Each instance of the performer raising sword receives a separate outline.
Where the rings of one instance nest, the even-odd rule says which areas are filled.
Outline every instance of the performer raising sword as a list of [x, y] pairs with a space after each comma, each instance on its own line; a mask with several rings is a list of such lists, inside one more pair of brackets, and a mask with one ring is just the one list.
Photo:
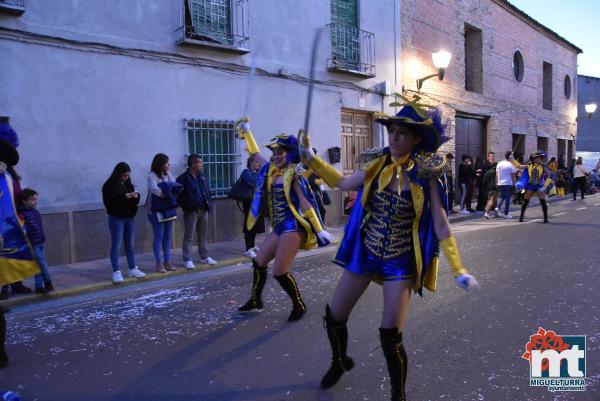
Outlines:
[[372, 280], [383, 284], [384, 304], [379, 335], [390, 378], [392, 400], [406, 400], [405, 389], [407, 370], [407, 356], [403, 344], [402, 328], [407, 315], [411, 289], [422, 295], [423, 286], [433, 292], [436, 288], [439, 247], [444, 252], [458, 284], [466, 290], [478, 287], [477, 280], [467, 272], [461, 261], [455, 239], [451, 233], [446, 213], [447, 207], [446, 183], [443, 172], [444, 160], [435, 153], [444, 139], [438, 110], [427, 113], [416, 97], [412, 102], [405, 99], [406, 103], [396, 116], [379, 115], [376, 121], [387, 127], [389, 146], [359, 172], [345, 177], [312, 152], [308, 135], [301, 133], [299, 139], [302, 158], [330, 187], [337, 187], [343, 190], [358, 190], [357, 200], [345, 229], [345, 234], [333, 261], [345, 269], [335, 291], [331, 304], [326, 306], [324, 319], [332, 353], [332, 363], [321, 382], [321, 388], [329, 388], [336, 384], [343, 374], [354, 367], [354, 361], [347, 354], [348, 333], [346, 323], [353, 308]]
[[262, 292], [266, 282], [268, 263], [273, 260], [274, 277], [292, 300], [293, 308], [288, 318], [290, 322], [299, 320], [306, 312], [306, 306], [302, 299], [296, 282], [290, 271], [292, 263], [299, 249], [310, 249], [317, 245], [322, 246], [329, 244], [333, 240], [333, 236], [323, 228], [323, 224], [315, 198], [306, 179], [302, 175], [297, 139], [292, 135], [282, 134], [275, 137], [266, 147], [273, 151], [270, 163], [263, 157], [250, 129], [248, 117], [244, 118], [236, 123], [238, 137], [246, 141], [247, 151], [252, 158], [262, 164], [246, 225], [248, 230], [252, 229], [263, 207], [267, 207], [273, 231], [264, 240], [256, 257], [252, 260], [253, 268], [253, 282], [250, 299], [237, 310], [244, 312], [263, 309]]

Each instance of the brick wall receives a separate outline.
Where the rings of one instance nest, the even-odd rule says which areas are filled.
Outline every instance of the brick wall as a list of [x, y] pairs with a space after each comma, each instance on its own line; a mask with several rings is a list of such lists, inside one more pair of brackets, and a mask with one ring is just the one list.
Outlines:
[[[547, 136], [549, 156], [557, 156], [557, 142], [559, 138], [569, 139], [576, 134], [577, 90], [573, 84], [570, 99], [566, 98], [564, 92], [564, 80], [567, 73], [573, 82], [576, 76], [577, 51], [558, 39], [544, 32], [501, 4], [491, 0], [403, 0], [401, 8], [402, 71], [404, 87], [408, 93], [416, 92], [416, 79], [435, 72], [430, 54], [440, 48], [452, 52], [452, 59], [443, 80], [431, 79], [425, 82], [421, 90], [424, 99], [441, 106], [447, 126], [447, 134], [454, 138], [455, 134], [454, 118], [457, 112], [488, 117], [486, 148], [497, 153], [497, 157], [512, 147], [512, 132], [526, 133], [525, 146], [526, 154], [535, 151], [537, 146], [537, 136]], [[480, 93], [465, 90], [465, 25], [473, 27], [482, 31], [482, 51], [483, 87]], [[552, 64], [552, 110], [543, 109], [543, 62]], [[524, 64], [524, 75], [521, 83], [516, 80], [513, 73], [513, 54], [518, 50], [522, 53]], [[441, 147], [441, 151], [454, 151], [454, 139]]]

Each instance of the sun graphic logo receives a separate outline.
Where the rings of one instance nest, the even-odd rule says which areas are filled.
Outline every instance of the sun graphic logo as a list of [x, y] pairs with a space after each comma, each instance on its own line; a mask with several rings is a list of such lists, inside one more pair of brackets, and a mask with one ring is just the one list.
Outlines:
[[530, 386], [544, 386], [550, 391], [585, 391], [586, 365], [586, 336], [567, 335], [559, 336], [553, 331], [540, 327], [537, 333], [531, 336], [529, 341], [526, 345], [522, 358], [528, 360], [530, 365]]

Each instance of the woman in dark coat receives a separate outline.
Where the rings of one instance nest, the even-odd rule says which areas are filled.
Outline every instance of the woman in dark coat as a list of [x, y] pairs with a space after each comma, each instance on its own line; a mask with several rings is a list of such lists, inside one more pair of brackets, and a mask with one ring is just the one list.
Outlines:
[[124, 281], [119, 266], [119, 260], [121, 244], [124, 242], [125, 250], [129, 267], [129, 271], [128, 275], [131, 277], [141, 278], [146, 275], [136, 266], [134, 249], [135, 233], [135, 217], [137, 213], [137, 209], [140, 199], [140, 194], [135, 190], [130, 177], [131, 169], [126, 163], [120, 162], [115, 167], [111, 175], [102, 188], [103, 202], [106, 208], [108, 216], [108, 222], [111, 238], [110, 258], [113, 272], [112, 279], [115, 284]]

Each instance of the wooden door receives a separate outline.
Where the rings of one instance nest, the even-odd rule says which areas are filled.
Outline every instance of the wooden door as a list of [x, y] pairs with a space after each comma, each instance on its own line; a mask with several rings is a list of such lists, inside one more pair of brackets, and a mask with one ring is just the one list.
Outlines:
[[466, 154], [472, 157], [474, 163], [478, 157], [486, 158], [485, 139], [485, 120], [480, 119], [456, 117], [456, 161], [460, 162], [462, 154]]
[[350, 175], [359, 169], [359, 156], [365, 151], [372, 147], [371, 114], [366, 113], [343, 110], [341, 114], [341, 133], [342, 153], [341, 157], [342, 167], [342, 173], [345, 175]]

